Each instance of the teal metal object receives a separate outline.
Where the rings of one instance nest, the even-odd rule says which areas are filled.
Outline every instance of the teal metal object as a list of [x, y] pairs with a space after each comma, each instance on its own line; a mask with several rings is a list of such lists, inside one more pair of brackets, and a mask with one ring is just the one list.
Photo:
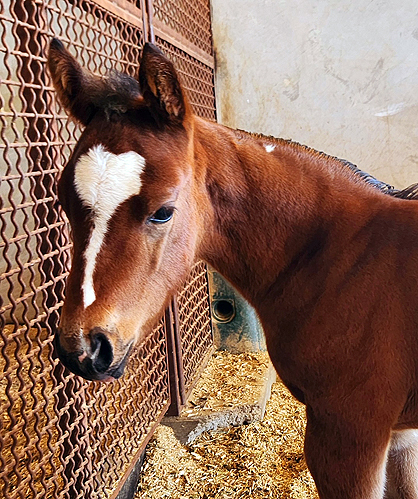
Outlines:
[[266, 349], [264, 335], [261, 324], [253, 307], [217, 272], [209, 268], [209, 285], [211, 297], [212, 317], [213, 328], [215, 344], [218, 349], [227, 350], [233, 353], [252, 352]]

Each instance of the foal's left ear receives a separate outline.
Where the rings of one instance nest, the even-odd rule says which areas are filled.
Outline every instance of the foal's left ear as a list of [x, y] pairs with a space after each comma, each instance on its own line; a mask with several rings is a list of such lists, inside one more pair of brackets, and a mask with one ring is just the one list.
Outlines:
[[139, 72], [139, 79], [140, 89], [145, 102], [149, 107], [152, 113], [160, 120], [182, 123], [189, 109], [189, 105], [186, 97], [173, 64], [157, 47], [150, 43], [146, 43], [143, 49], [141, 62]]
[[85, 125], [89, 122], [96, 109], [92, 96], [99, 92], [103, 89], [104, 85], [100, 78], [83, 69], [75, 59], [58, 39], [54, 38], [50, 44], [47, 61], [48, 68], [51, 75], [53, 84], [59, 100], [68, 113], [79, 122]]

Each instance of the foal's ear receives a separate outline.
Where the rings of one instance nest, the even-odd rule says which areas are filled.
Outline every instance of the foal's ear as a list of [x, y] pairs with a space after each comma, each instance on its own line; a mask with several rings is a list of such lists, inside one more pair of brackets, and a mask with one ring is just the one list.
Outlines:
[[95, 111], [95, 106], [91, 97], [102, 85], [101, 79], [83, 69], [72, 55], [69, 53], [60, 40], [53, 38], [50, 44], [47, 61], [49, 71], [59, 100], [68, 113], [70, 115], [85, 126], [90, 120]]
[[146, 43], [143, 49], [141, 62], [139, 72], [139, 79], [140, 89], [145, 102], [158, 120], [169, 121], [181, 123], [184, 119], [189, 107], [185, 94], [182, 88], [176, 71], [172, 63], [157, 47], [150, 43]]

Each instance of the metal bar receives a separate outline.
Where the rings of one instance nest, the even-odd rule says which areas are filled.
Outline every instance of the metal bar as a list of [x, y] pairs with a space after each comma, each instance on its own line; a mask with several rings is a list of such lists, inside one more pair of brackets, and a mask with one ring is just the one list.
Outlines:
[[179, 388], [181, 404], [183, 405], [186, 403], [187, 399], [185, 391], [185, 385], [184, 366], [183, 353], [180, 334], [179, 333], [179, 318], [177, 297], [174, 297], [171, 304], [173, 315], [173, 326], [175, 342], [177, 360], [178, 368], [178, 376]]
[[121, 19], [128, 22], [142, 30], [144, 29], [143, 17], [140, 9], [130, 2], [126, 0], [91, 0], [100, 7], [110, 12]]
[[170, 396], [171, 402], [167, 412], [168, 415], [179, 415], [182, 407], [182, 403], [180, 389], [177, 350], [177, 345], [174, 328], [175, 326], [175, 321], [171, 305], [165, 310], [166, 339], [167, 337], [167, 357], [169, 372], [169, 378]]
[[154, 22], [153, 5], [153, 4], [152, 0], [146, 0], [147, 6], [147, 11], [149, 23], [150, 37], [150, 39], [151, 43], [155, 44]]
[[144, 0], [140, 0], [141, 9], [142, 13], [143, 26], [144, 40], [146, 41], [150, 41], [149, 36], [149, 22], [147, 22], [147, 11]]

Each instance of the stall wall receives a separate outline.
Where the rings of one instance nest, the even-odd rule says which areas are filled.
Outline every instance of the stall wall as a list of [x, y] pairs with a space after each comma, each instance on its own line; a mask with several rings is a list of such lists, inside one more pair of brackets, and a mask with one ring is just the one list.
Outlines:
[[213, 36], [217, 68], [216, 96], [219, 121], [232, 127], [292, 139], [352, 162], [383, 180], [400, 188], [418, 180], [418, 5], [415, 0], [379, 1], [318, 0], [314, 2], [303, 0], [212, 0]]

